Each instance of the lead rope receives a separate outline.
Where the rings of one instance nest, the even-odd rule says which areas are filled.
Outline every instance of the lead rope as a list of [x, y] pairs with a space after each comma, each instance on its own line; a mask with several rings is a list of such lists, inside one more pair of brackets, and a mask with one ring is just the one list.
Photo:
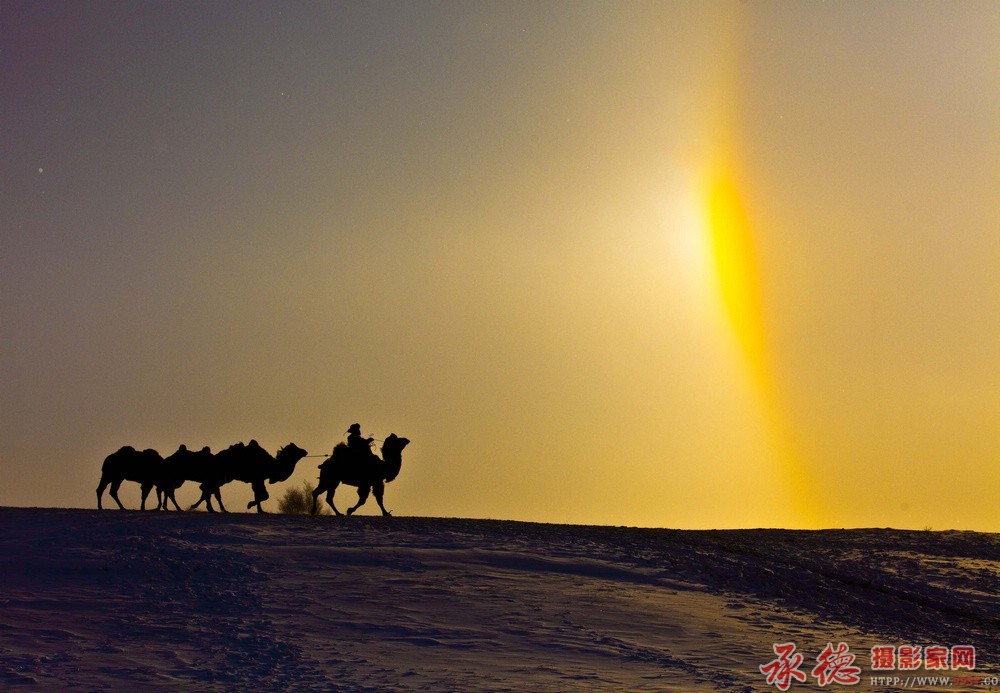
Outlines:
[[[311, 458], [320, 458], [318, 457], [327, 458], [331, 456], [328, 454], [317, 454], [315, 455], [307, 455], [304, 457]], [[370, 443], [370, 447], [374, 447], [374, 442], [384, 443], [386, 439], [373, 438], [372, 443]]]

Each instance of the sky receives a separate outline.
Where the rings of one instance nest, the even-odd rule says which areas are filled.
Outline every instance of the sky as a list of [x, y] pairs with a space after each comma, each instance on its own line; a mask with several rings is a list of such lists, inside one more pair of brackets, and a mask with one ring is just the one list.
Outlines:
[[[102, 459], [125, 444], [170, 454], [179, 444], [216, 449], [253, 438], [272, 451], [291, 440], [313, 454], [327, 454], [354, 422], [379, 439], [393, 432], [412, 440], [385, 504], [397, 514], [689, 528], [865, 526], [1000, 531], [1000, 6], [992, 2], [461, 2], [71, 2], [0, 1], [0, 501], [7, 506], [93, 507]], [[289, 483], [315, 480], [318, 458], [305, 459]], [[249, 499], [249, 490], [232, 483], [223, 498]], [[353, 489], [340, 487], [339, 505], [355, 500]]]

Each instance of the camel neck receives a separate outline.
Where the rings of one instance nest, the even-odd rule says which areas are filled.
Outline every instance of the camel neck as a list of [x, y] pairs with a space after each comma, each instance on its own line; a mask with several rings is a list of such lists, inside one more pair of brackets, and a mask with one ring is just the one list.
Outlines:
[[383, 461], [385, 472], [385, 478], [388, 482], [394, 480], [399, 473], [401, 468], [401, 453], [398, 451], [387, 451], [383, 449]]

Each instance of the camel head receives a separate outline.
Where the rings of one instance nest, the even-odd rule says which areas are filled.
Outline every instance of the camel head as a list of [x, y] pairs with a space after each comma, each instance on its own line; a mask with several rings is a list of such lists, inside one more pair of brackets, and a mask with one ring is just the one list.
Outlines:
[[270, 472], [268, 478], [268, 483], [274, 483], [285, 480], [292, 474], [297, 463], [308, 454], [306, 451], [291, 443], [279, 449], [275, 457], [272, 465], [269, 465]]
[[296, 463], [308, 454], [306, 450], [301, 448], [290, 442], [289, 444], [279, 449], [276, 455], [276, 460], [287, 463]]
[[145, 449], [140, 455], [146, 463], [161, 462], [163, 459], [159, 452], [153, 449]]
[[396, 434], [392, 433], [385, 439], [382, 448], [384, 454], [387, 450], [390, 454], [395, 453], [400, 453], [411, 441], [406, 438], [398, 437]]
[[385, 467], [385, 481], [390, 482], [398, 476], [401, 466], [401, 451], [411, 442], [406, 438], [401, 438], [392, 432], [385, 440], [382, 446], [382, 450]]

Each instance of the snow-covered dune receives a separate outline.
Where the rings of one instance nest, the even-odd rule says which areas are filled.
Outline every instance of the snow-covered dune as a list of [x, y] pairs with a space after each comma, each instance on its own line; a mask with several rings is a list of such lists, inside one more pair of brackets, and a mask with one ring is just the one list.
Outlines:
[[[933, 690], [940, 682], [918, 686], [916, 676], [948, 675], [952, 690], [982, 690], [967, 679], [997, 675], [1000, 656], [1000, 536], [973, 533], [854, 530], [811, 532], [773, 530], [689, 531], [569, 526], [449, 519], [358, 517], [349, 518], [0, 508], [0, 687], [97, 690], [395, 689], [400, 690], [772, 690], [758, 667], [776, 659], [773, 644], [795, 642], [808, 681], [792, 683], [792, 690], [830, 690], [811, 673], [826, 643], [846, 642], [861, 671], [858, 689], [889, 688], [871, 676], [909, 677], [910, 689]], [[871, 647], [902, 645], [976, 647], [973, 670], [872, 670]]]

